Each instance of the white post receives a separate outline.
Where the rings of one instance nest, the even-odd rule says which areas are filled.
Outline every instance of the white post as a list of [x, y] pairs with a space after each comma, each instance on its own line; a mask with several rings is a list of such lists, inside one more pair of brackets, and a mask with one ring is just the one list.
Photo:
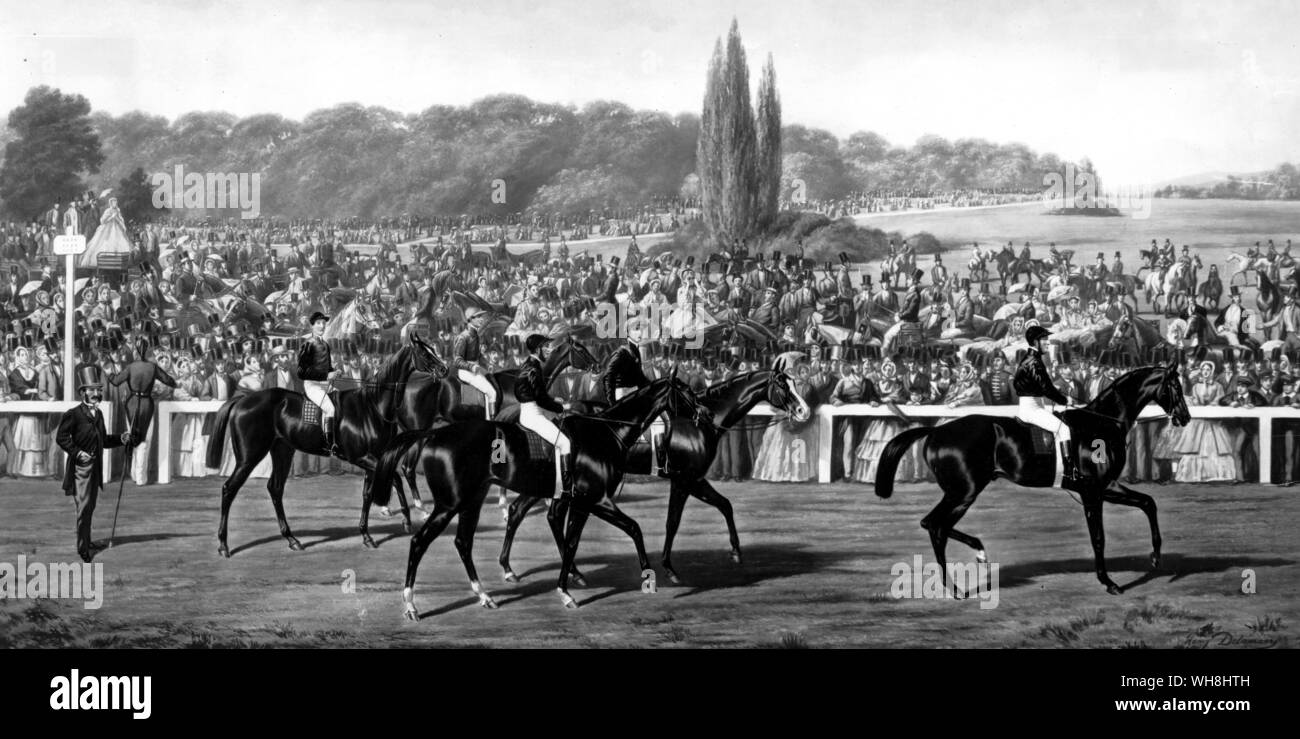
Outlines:
[[1259, 481], [1261, 485], [1272, 484], [1272, 417], [1265, 412], [1259, 415], [1259, 428], [1258, 432], [1259, 450], [1258, 459], [1260, 467], [1259, 472]]
[[75, 355], [74, 300], [75, 264], [76, 256], [68, 253], [65, 257], [64, 325], [63, 336], [64, 352], [64, 377], [63, 400], [75, 400]]
[[[819, 425], [818, 462], [818, 483], [831, 483], [832, 465], [832, 453], [834, 441], [833, 437], [835, 410], [834, 406], [824, 406], [818, 409], [816, 421]], [[851, 470], [845, 472], [846, 476], [850, 474]]]

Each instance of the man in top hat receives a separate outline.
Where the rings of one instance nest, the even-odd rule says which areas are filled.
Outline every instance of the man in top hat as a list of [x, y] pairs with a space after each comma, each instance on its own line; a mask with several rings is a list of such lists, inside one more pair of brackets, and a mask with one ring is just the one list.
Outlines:
[[962, 278], [957, 291], [957, 296], [954, 302], [952, 328], [942, 331], [941, 338], [973, 338], [977, 335], [974, 321], [975, 313], [975, 307], [970, 295], [971, 282], [969, 278]]
[[332, 363], [331, 349], [323, 336], [330, 317], [317, 310], [310, 316], [311, 334], [303, 343], [298, 355], [298, 374], [303, 384], [304, 392], [308, 399], [321, 409], [321, 426], [330, 455], [338, 455], [339, 451], [332, 434], [332, 420], [336, 411], [329, 395], [331, 387], [330, 381], [336, 373]]
[[124, 403], [125, 415], [131, 440], [131, 446], [136, 446], [145, 440], [154, 414], [154, 396], [155, 382], [174, 388], [178, 385], [176, 381], [160, 366], [147, 358], [149, 348], [147, 341], [142, 339], [137, 342], [135, 360], [109, 379], [109, 383], [116, 386], [124, 386], [128, 394]]
[[1116, 278], [1121, 277], [1124, 273], [1124, 266], [1122, 260], [1121, 253], [1117, 250], [1114, 254], [1114, 259], [1110, 271], [1111, 275]]
[[455, 370], [459, 379], [483, 393], [485, 397], [487, 416], [491, 417], [494, 413], [498, 398], [498, 392], [481, 364], [481, 350], [479, 333], [489, 319], [490, 314], [477, 307], [471, 306], [464, 310], [467, 323], [466, 328], [456, 336], [448, 364], [449, 368]]
[[1296, 288], [1292, 287], [1283, 294], [1284, 305], [1276, 316], [1259, 325], [1268, 332], [1274, 326], [1280, 326], [1280, 338], [1283, 342], [1282, 352], [1300, 351], [1300, 308], [1297, 304]]
[[1077, 467], [1077, 462], [1071, 452], [1071, 436], [1069, 426], [1051, 412], [1048, 401], [1060, 405], [1069, 405], [1069, 400], [1055, 385], [1042, 357], [1042, 341], [1052, 333], [1036, 324], [1026, 330], [1025, 337], [1029, 350], [1025, 358], [1018, 367], [1013, 378], [1013, 388], [1019, 399], [1019, 419], [1053, 433], [1058, 442], [1063, 484], [1077, 482], [1082, 479]]
[[948, 272], [942, 261], [941, 255], [936, 254], [934, 258], [934, 263], [931, 270], [931, 280], [933, 285], [938, 286], [944, 285], [948, 278]]
[[104, 449], [132, 444], [131, 432], [125, 432], [120, 436], [108, 436], [98, 406], [103, 394], [102, 371], [96, 365], [83, 365], [77, 369], [78, 387], [82, 403], [66, 411], [61, 417], [56, 436], [56, 442], [67, 455], [63, 485], [64, 495], [73, 496], [77, 512], [76, 533], [76, 548], [83, 561], [91, 562], [95, 550], [102, 548], [94, 545], [91, 539], [91, 525], [98, 494], [102, 483]]
[[1256, 348], [1257, 344], [1251, 336], [1250, 313], [1242, 305], [1242, 296], [1237, 285], [1230, 285], [1230, 304], [1219, 314], [1214, 323], [1216, 333], [1224, 337], [1231, 346]]

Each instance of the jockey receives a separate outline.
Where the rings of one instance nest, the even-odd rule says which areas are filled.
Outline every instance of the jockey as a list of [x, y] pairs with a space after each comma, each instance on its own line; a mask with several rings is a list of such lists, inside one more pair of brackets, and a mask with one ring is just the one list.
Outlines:
[[602, 380], [607, 402], [613, 404], [634, 390], [649, 385], [649, 381], [643, 372], [641, 354], [635, 342], [634, 332], [630, 331], [627, 340], [611, 356]]
[[1063, 464], [1061, 468], [1063, 482], [1082, 480], [1076, 461], [1070, 452], [1071, 442], [1070, 428], [1051, 412], [1047, 401], [1062, 405], [1070, 405], [1070, 400], [1056, 388], [1048, 372], [1042, 356], [1042, 340], [1052, 334], [1042, 326], [1031, 326], [1025, 333], [1025, 339], [1029, 346], [1029, 352], [1017, 368], [1013, 378], [1013, 389], [1019, 397], [1019, 419], [1053, 433], [1058, 443], [1059, 453]]
[[548, 338], [540, 334], [532, 334], [524, 341], [528, 356], [519, 371], [515, 384], [515, 395], [520, 405], [519, 424], [536, 433], [555, 448], [560, 471], [562, 494], [567, 496], [572, 494], [572, 461], [570, 440], [542, 411], [558, 413], [568, 410], [571, 405], [567, 402], [560, 402], [549, 396], [546, 379], [543, 372], [543, 362], [548, 352]]
[[337, 374], [332, 365], [331, 350], [324, 338], [324, 332], [330, 318], [317, 310], [310, 317], [312, 334], [303, 344], [298, 357], [298, 372], [303, 384], [305, 396], [320, 408], [322, 429], [326, 443], [332, 455], [338, 455], [339, 451], [333, 438], [331, 421], [336, 410], [328, 394], [331, 388], [330, 380]]
[[493, 415], [497, 397], [497, 391], [485, 374], [483, 367], [479, 363], [481, 356], [479, 332], [487, 320], [489, 314], [482, 309], [472, 306], [465, 309], [467, 326], [455, 339], [450, 360], [449, 367], [455, 369], [460, 380], [483, 393], [485, 397], [487, 414], [489, 418]]

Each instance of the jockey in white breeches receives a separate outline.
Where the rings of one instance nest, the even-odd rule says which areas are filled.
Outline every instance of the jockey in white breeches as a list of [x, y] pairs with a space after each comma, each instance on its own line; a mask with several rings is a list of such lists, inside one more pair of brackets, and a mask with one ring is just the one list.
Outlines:
[[536, 433], [543, 439], [554, 446], [560, 473], [561, 490], [563, 495], [571, 495], [573, 491], [571, 445], [569, 438], [545, 415], [543, 411], [558, 413], [568, 410], [568, 404], [559, 402], [550, 396], [547, 387], [548, 383], [543, 371], [542, 361], [548, 339], [540, 334], [532, 334], [526, 340], [525, 345], [529, 355], [520, 369], [515, 384], [515, 395], [520, 404], [519, 424]]
[[1061, 421], [1051, 410], [1053, 404], [1068, 406], [1071, 401], [1053, 384], [1042, 357], [1041, 341], [1051, 333], [1043, 327], [1035, 325], [1026, 330], [1025, 338], [1030, 347], [1028, 354], [1018, 367], [1013, 378], [1013, 387], [1020, 399], [1018, 418], [1022, 420], [1051, 432], [1058, 443], [1063, 481], [1076, 481], [1081, 479], [1076, 460], [1071, 452], [1071, 435], [1069, 426]]

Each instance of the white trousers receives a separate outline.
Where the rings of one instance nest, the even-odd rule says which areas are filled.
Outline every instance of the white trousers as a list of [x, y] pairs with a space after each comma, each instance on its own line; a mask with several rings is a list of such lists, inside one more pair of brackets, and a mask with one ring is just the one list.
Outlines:
[[328, 395], [331, 388], [330, 382], [324, 381], [303, 380], [304, 390], [306, 397], [321, 408], [322, 420], [334, 417], [335, 409], [331, 400]]
[[464, 369], [457, 369], [458, 378], [463, 382], [475, 388], [484, 394], [488, 405], [489, 416], [497, 401], [497, 392], [487, 377]]
[[1053, 404], [1045, 398], [1039, 397], [1023, 397], [1019, 398], [1019, 412], [1017, 416], [1019, 419], [1053, 433], [1058, 442], [1067, 441], [1071, 439], [1069, 426], [1065, 424], [1051, 412]]
[[557, 452], [561, 454], [568, 454], [571, 450], [570, 440], [546, 415], [537, 403], [531, 401], [520, 404], [519, 424], [525, 428], [533, 431], [555, 447]]

